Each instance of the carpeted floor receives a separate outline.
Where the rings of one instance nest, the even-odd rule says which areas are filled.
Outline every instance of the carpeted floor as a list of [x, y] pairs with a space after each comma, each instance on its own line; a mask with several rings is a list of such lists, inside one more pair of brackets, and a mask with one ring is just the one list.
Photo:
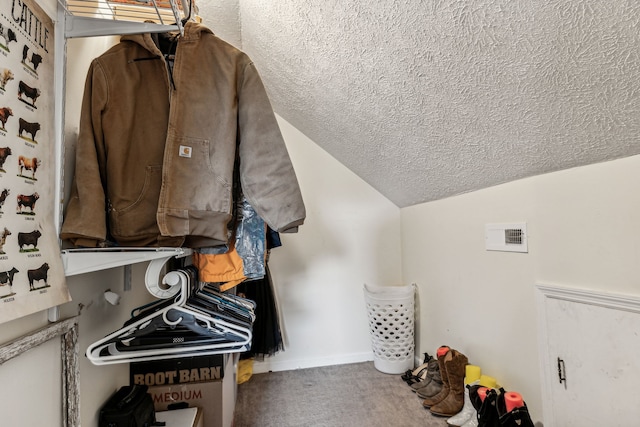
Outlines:
[[375, 369], [373, 362], [360, 363], [259, 374], [255, 374], [246, 382], [238, 386], [234, 427], [414, 427], [447, 427], [446, 417], [436, 417], [422, 406], [422, 401], [398, 375], [385, 374]]

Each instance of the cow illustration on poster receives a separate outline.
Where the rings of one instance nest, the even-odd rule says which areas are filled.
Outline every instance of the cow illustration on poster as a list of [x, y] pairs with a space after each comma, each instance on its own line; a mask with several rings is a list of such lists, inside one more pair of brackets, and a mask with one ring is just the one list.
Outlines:
[[70, 298], [66, 283], [54, 219], [56, 206], [55, 191], [56, 167], [60, 162], [56, 160], [54, 72], [55, 54], [54, 50], [55, 28], [52, 19], [41, 9], [36, 0], [3, 0], [0, 4], [0, 323], [68, 302]]

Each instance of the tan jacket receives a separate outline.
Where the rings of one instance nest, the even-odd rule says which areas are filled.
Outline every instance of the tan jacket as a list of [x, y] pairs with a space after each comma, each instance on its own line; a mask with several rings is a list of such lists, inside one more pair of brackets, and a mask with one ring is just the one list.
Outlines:
[[184, 36], [178, 38], [174, 64], [171, 73], [167, 62], [149, 34], [123, 36], [120, 43], [92, 61], [86, 80], [76, 154], [76, 166], [72, 191], [60, 237], [78, 246], [96, 246], [109, 239], [123, 246], [177, 246], [200, 247], [227, 243], [227, 224], [231, 218], [233, 170], [237, 146], [240, 164], [240, 180], [245, 197], [270, 227], [280, 232], [295, 231], [304, 221], [306, 214], [297, 179], [268, 98], [258, 73], [248, 56], [217, 37], [207, 27], [190, 22], [185, 26]]

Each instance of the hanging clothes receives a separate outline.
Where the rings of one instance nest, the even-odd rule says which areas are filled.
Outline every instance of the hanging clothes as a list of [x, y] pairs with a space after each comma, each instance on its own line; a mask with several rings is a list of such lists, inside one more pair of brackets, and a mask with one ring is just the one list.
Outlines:
[[183, 36], [174, 35], [157, 46], [150, 34], [125, 35], [119, 43], [92, 61], [86, 80], [76, 152], [76, 167], [70, 198], [60, 236], [79, 247], [112, 244], [124, 246], [163, 246], [210, 247], [229, 243], [228, 224], [232, 216], [233, 199], [232, 194], [234, 164], [237, 153], [242, 192], [261, 218], [277, 232], [295, 232], [305, 219], [306, 213], [295, 173], [264, 87], [255, 66], [247, 55], [215, 36], [211, 30], [198, 23], [186, 22]]
[[265, 276], [261, 279], [244, 282], [237, 286], [236, 291], [237, 295], [246, 298], [255, 302], [256, 306], [255, 312], [256, 316], [253, 326], [253, 335], [251, 347], [248, 351], [242, 353], [241, 358], [252, 358], [261, 359], [267, 356], [272, 356], [278, 352], [284, 350], [284, 345], [275, 295], [275, 291], [267, 263]]
[[192, 255], [193, 264], [198, 270], [201, 281], [216, 286], [219, 291], [227, 291], [241, 283], [247, 279], [244, 273], [243, 261], [235, 248], [235, 243], [232, 243], [227, 252], [218, 254], [203, 254], [196, 252]]
[[237, 225], [235, 233], [234, 245], [230, 247], [201, 248], [195, 251], [192, 258], [201, 282], [215, 286], [221, 291], [233, 291], [235, 294], [256, 302], [256, 317], [253, 328], [253, 338], [250, 350], [242, 354], [242, 358], [261, 358], [272, 355], [284, 349], [274, 288], [268, 268], [268, 259], [271, 249], [282, 246], [279, 233], [267, 226], [252, 208], [246, 199], [242, 198], [237, 210]]
[[231, 244], [208, 248], [198, 248], [193, 255], [193, 264], [197, 266], [200, 282], [213, 283], [222, 291], [228, 290], [245, 280], [262, 279], [265, 273], [267, 239], [265, 222], [258, 216], [256, 212], [245, 198], [241, 197], [237, 209], [237, 223]]

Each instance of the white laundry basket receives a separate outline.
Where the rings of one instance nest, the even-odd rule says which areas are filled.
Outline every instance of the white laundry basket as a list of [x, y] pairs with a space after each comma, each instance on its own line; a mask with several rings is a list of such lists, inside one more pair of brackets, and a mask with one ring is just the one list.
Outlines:
[[400, 374], [414, 367], [414, 323], [415, 285], [397, 286], [376, 286], [364, 284], [364, 291], [372, 342], [375, 368], [382, 372], [392, 374]]

